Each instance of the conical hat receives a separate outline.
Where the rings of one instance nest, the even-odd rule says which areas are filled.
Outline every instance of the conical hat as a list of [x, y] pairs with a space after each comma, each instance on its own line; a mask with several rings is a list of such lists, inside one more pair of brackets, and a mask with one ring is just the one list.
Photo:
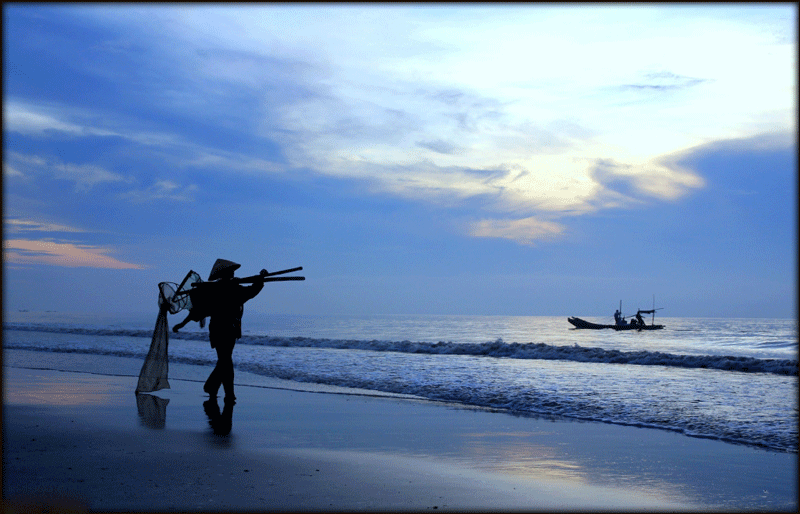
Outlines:
[[208, 279], [209, 281], [218, 279], [220, 273], [226, 270], [230, 269], [235, 270], [239, 268], [241, 265], [224, 259], [217, 259], [213, 266]]

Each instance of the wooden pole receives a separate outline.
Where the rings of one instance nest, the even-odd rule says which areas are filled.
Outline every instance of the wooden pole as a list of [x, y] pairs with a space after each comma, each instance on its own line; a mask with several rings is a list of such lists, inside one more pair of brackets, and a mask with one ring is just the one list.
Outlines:
[[305, 280], [305, 277], [263, 277], [259, 275], [256, 275], [251, 277], [245, 277], [237, 280], [236, 282], [241, 284], [248, 283], [263, 282], [286, 281], [301, 281]]

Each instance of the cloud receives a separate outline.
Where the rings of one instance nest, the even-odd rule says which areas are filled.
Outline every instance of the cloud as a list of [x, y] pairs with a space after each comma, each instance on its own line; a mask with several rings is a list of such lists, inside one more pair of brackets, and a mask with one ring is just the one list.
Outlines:
[[618, 87], [622, 89], [645, 89], [661, 91], [684, 89], [696, 86], [709, 81], [706, 79], [683, 76], [667, 71], [662, 71], [658, 72], [653, 72], [645, 73], [641, 82], [629, 84], [624, 84]]
[[107, 255], [111, 250], [94, 246], [44, 240], [10, 239], [3, 242], [4, 254], [4, 261], [13, 264], [43, 264], [64, 267], [82, 267], [120, 269], [144, 269], [143, 266], [124, 262]]
[[56, 224], [17, 218], [6, 218], [4, 221], [4, 229], [8, 232], [12, 233], [33, 231], [34, 232], [67, 232], [78, 233], [87, 232], [86, 230], [65, 225]]
[[74, 164], [45, 159], [39, 156], [21, 154], [16, 152], [9, 152], [8, 159], [13, 163], [17, 174], [27, 177], [39, 173], [47, 173], [55, 178], [68, 180], [75, 183], [76, 189], [86, 191], [101, 183], [131, 183], [133, 179], [110, 171], [101, 166], [92, 164]]
[[129, 183], [133, 180], [109, 171], [103, 167], [91, 164], [78, 165], [74, 164], [54, 164], [52, 168], [57, 178], [62, 178], [74, 181], [78, 189], [87, 190], [100, 183], [115, 182], [122, 182]]
[[472, 237], [506, 238], [524, 245], [533, 245], [537, 241], [554, 239], [562, 234], [565, 230], [565, 226], [554, 222], [537, 219], [533, 217], [529, 217], [521, 219], [513, 219], [497, 220], [487, 219], [476, 222], [471, 225], [469, 232]]
[[108, 130], [86, 125], [74, 123], [63, 119], [63, 114], [43, 106], [33, 106], [13, 100], [4, 101], [3, 107], [4, 111], [4, 131], [15, 132], [28, 135], [45, 135], [52, 132], [58, 132], [76, 136], [117, 136], [118, 134]]
[[417, 141], [417, 146], [442, 154], [454, 154], [458, 149], [458, 147], [446, 141], [439, 139], [435, 140], [427, 141]]
[[624, 197], [628, 198], [628, 203], [638, 203], [643, 196], [661, 200], [671, 201], [683, 197], [692, 190], [703, 187], [705, 183], [703, 178], [676, 163], [674, 157], [665, 157], [659, 160], [641, 164], [631, 164], [617, 162], [611, 159], [599, 159], [590, 172], [591, 177], [600, 187], [598, 195], [611, 191], [617, 194], [617, 198]]
[[33, 104], [13, 99], [8, 99], [3, 102], [4, 117], [3, 122], [3, 130], [30, 136], [51, 137], [58, 135], [74, 137], [112, 137], [121, 138], [147, 146], [163, 146], [180, 144], [181, 140], [170, 134], [132, 129], [129, 125], [134, 122], [123, 119], [117, 121], [118, 127], [106, 127], [111, 119], [120, 118], [120, 113], [106, 115], [100, 112], [57, 104]]
[[199, 189], [197, 185], [182, 186], [170, 180], [159, 180], [146, 189], [129, 191], [121, 196], [128, 199], [136, 203], [142, 203], [166, 200], [180, 202], [193, 202]]
[[3, 174], [5, 178], [24, 178], [25, 175], [13, 166], [5, 162], [3, 164]]
[[698, 152], [708, 153], [713, 152], [739, 153], [743, 152], [764, 151], [770, 151], [796, 148], [798, 143], [798, 135], [796, 130], [792, 131], [775, 131], [750, 137], [714, 141], [693, 147], [670, 156], [665, 161], [678, 164], [685, 158]]
[[222, 170], [244, 173], [282, 173], [287, 171], [287, 166], [274, 161], [256, 157], [243, 153], [230, 152], [216, 149], [198, 147], [192, 153], [181, 160], [180, 166], [187, 168]]
[[30, 236], [37, 233], [86, 233], [90, 231], [77, 227], [44, 221], [31, 220], [31, 219], [16, 217], [3, 219], [4, 232], [21, 236], [3, 240], [3, 254], [4, 262], [12, 264], [44, 264], [65, 267], [82, 267], [124, 269], [144, 269], [144, 266], [121, 261], [108, 255], [113, 250], [94, 245], [82, 244], [73, 241], [59, 240], [48, 238], [31, 239]]
[[70, 134], [82, 134], [85, 132], [83, 128], [77, 125], [63, 122], [51, 116], [31, 111], [19, 104], [12, 102], [4, 104], [4, 131], [17, 132], [23, 134], [43, 134], [50, 130], [62, 132]]
[[[15, 121], [6, 124], [3, 129], [27, 135], [82, 137], [100, 136], [121, 138], [142, 147], [136, 151], [154, 151], [152, 155], [172, 161], [177, 168], [208, 168], [250, 173], [266, 172], [270, 173], [286, 171], [285, 165], [246, 153], [229, 151], [223, 148], [200, 144], [177, 134], [164, 132], [135, 130], [125, 124], [135, 124], [133, 120], [118, 119], [116, 127], [103, 127], [107, 120], [116, 117], [85, 109], [77, 109], [57, 104], [47, 106], [33, 105], [11, 100], [3, 105]], [[48, 169], [61, 178], [74, 180], [79, 188], [86, 189], [102, 182], [120, 182], [131, 183], [132, 179], [110, 171], [98, 165], [88, 164], [69, 164], [34, 156], [12, 152], [8, 155], [19, 164], [14, 166], [4, 162], [4, 174], [9, 177], [27, 176], [26, 169]], [[29, 120], [38, 120], [35, 124]]]
[[[67, 134], [118, 135], [146, 145], [164, 144], [181, 151], [177, 166], [272, 173], [293, 169], [368, 183], [371, 190], [450, 207], [478, 198], [484, 208], [507, 222], [482, 225], [472, 233], [528, 233], [513, 240], [524, 240], [555, 233], [553, 227], [532, 222], [544, 213], [551, 220], [614, 208], [630, 208], [645, 202], [678, 200], [704, 185], [703, 179], [672, 158], [698, 144], [795, 128], [796, 81], [795, 40], [775, 36], [745, 10], [598, 7], [578, 10], [550, 8], [436, 10], [425, 7], [378, 8], [263, 6], [257, 8], [96, 10], [85, 13], [110, 23], [161, 61], [147, 64], [168, 71], [168, 93], [153, 84], [151, 93], [170, 112], [205, 120], [229, 109], [235, 122], [280, 146], [282, 163], [208, 147], [175, 136], [98, 126], [84, 113], [12, 103], [9, 129], [37, 135], [57, 131]], [[178, 178], [166, 177], [151, 186], [128, 193], [128, 198], [192, 198], [192, 185], [181, 189]], [[71, 169], [76, 175], [103, 180], [101, 169]], [[393, 21], [377, 30], [374, 20], [389, 15]]]

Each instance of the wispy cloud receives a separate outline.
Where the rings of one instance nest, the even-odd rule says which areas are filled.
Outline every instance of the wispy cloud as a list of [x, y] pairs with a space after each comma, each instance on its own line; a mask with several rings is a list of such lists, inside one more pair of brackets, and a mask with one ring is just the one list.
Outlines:
[[4, 102], [4, 130], [24, 134], [44, 135], [50, 131], [74, 135], [99, 135], [103, 136], [116, 135], [111, 132], [64, 121], [58, 117], [46, 112], [42, 107], [32, 107], [14, 101]]
[[3, 223], [6, 232], [14, 233], [25, 232], [54, 232], [77, 233], [88, 232], [83, 229], [65, 225], [17, 218], [5, 218]]
[[505, 238], [526, 245], [534, 245], [536, 241], [551, 240], [561, 235], [565, 230], [566, 226], [553, 222], [529, 217], [520, 219], [493, 220], [489, 219], [476, 222], [470, 227], [470, 234], [475, 237], [482, 237]]
[[705, 184], [703, 178], [677, 164], [674, 158], [665, 158], [660, 160], [639, 165], [617, 163], [612, 160], [600, 159], [591, 171], [592, 178], [602, 189], [613, 190], [634, 200], [640, 199], [644, 196], [662, 200], [675, 200], [685, 195], [694, 189], [702, 188]]
[[[129, 125], [135, 124], [134, 120], [110, 122], [111, 117], [102, 112], [75, 108], [55, 103], [45, 106], [33, 105], [13, 100], [4, 103], [4, 131], [44, 137], [90, 137], [97, 136], [122, 138], [137, 146], [137, 151], [149, 152], [162, 158], [179, 169], [192, 168], [206, 168], [236, 172], [255, 173], [264, 172], [272, 173], [286, 171], [286, 166], [249, 153], [236, 152], [194, 141], [176, 133], [138, 130]], [[52, 159], [12, 152], [10, 156], [17, 165], [4, 164], [4, 173], [8, 176], [26, 176], [25, 168], [36, 168], [40, 170], [49, 167], [51, 171], [61, 174], [61, 178], [73, 179], [83, 187], [90, 187], [96, 183], [118, 181], [131, 183], [131, 179], [97, 165], [65, 163]]]
[[666, 71], [654, 72], [645, 73], [641, 82], [621, 85], [620, 88], [624, 89], [628, 88], [633, 89], [645, 89], [661, 91], [684, 89], [696, 86], [708, 81], [708, 79], [704, 79], [679, 75]]
[[53, 159], [49, 159], [34, 155], [27, 155], [16, 152], [9, 152], [8, 158], [15, 171], [15, 176], [21, 176], [30, 177], [37, 174], [47, 174], [55, 178], [67, 180], [73, 182], [77, 190], [86, 191], [101, 183], [131, 183], [133, 179], [108, 170], [101, 166], [93, 164], [80, 164], [66, 163]]
[[8, 163], [4, 162], [3, 165], [3, 176], [7, 178], [24, 178], [24, 174], [21, 172], [14, 166]]
[[113, 182], [131, 182], [132, 178], [127, 178], [112, 172], [100, 166], [91, 164], [80, 165], [72, 164], [56, 164], [51, 168], [55, 171], [58, 178], [63, 178], [74, 181], [79, 189], [87, 190], [100, 183]]
[[180, 144], [180, 139], [171, 134], [135, 129], [128, 125], [133, 121], [119, 120], [113, 123], [111, 120], [121, 115], [117, 113], [113, 116], [100, 112], [53, 103], [46, 105], [20, 101], [12, 98], [3, 101], [4, 112], [3, 127], [4, 131], [43, 137], [63, 136], [80, 137], [109, 137], [122, 138], [140, 144], [150, 146], [162, 146]]
[[193, 202], [199, 189], [197, 185], [182, 186], [170, 180], [160, 180], [144, 190], [135, 190], [126, 192], [121, 196], [137, 203], [142, 203], [165, 200], [180, 202]]
[[435, 140], [427, 141], [421, 141], [417, 142], [417, 146], [442, 154], [454, 154], [458, 150], [457, 146], [449, 142], [439, 139]]
[[79, 267], [125, 269], [144, 269], [143, 266], [124, 262], [107, 255], [110, 250], [103, 248], [86, 245], [80, 245], [72, 243], [64, 243], [42, 240], [11, 239], [3, 241], [4, 253], [4, 261], [13, 264], [44, 264], [65, 267]]
[[211, 169], [218, 171], [249, 173], [282, 173], [287, 171], [287, 166], [277, 162], [246, 154], [227, 151], [214, 148], [195, 147], [187, 156], [179, 161], [180, 168]]
[[[15, 236], [3, 240], [3, 261], [10, 264], [44, 264], [65, 267], [82, 267], [124, 269], [145, 269], [140, 265], [121, 261], [111, 256], [112, 249], [100, 246], [80, 243], [50, 236], [62, 233], [78, 234], [90, 232], [81, 228], [62, 224], [16, 217], [8, 217], [3, 220], [4, 232]], [[33, 236], [48, 233], [48, 237], [31, 238]]]

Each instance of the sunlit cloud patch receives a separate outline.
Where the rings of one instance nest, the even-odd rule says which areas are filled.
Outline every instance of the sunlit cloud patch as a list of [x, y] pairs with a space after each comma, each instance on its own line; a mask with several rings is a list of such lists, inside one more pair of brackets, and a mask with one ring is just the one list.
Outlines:
[[142, 269], [145, 267], [138, 265], [121, 261], [107, 254], [111, 250], [103, 248], [66, 242], [58, 242], [43, 240], [10, 239], [3, 242], [4, 254], [4, 261], [11, 264], [44, 264], [65, 267], [79, 267], [125, 269]]
[[565, 230], [564, 226], [551, 221], [540, 220], [531, 217], [522, 219], [506, 220], [481, 220], [472, 225], [470, 233], [475, 237], [484, 237], [505, 238], [526, 245], [533, 245], [536, 241], [556, 238]]
[[113, 249], [100, 246], [80, 243], [52, 236], [59, 234], [88, 234], [87, 229], [40, 220], [34, 220], [15, 217], [8, 217], [3, 220], [5, 234], [10, 237], [3, 240], [3, 257], [4, 263], [16, 265], [43, 264], [64, 267], [80, 267], [122, 269], [144, 269], [144, 266], [128, 263], [111, 256]]

